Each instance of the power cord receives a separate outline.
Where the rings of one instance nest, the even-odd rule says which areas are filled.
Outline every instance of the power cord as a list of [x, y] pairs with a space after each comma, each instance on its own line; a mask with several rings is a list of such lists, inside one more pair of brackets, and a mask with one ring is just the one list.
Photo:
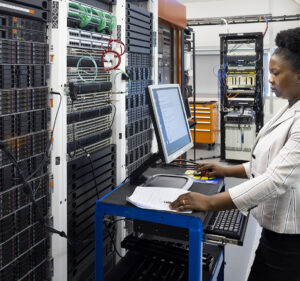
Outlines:
[[109, 129], [110, 128], [111, 129], [113, 125], [115, 119], [116, 113], [116, 106], [112, 103], [109, 104], [114, 108], [114, 110], [113, 115]]
[[25, 175], [13, 154], [11, 153], [2, 141], [0, 141], [0, 148], [8, 157], [15, 167], [19, 178], [23, 187], [24, 192], [29, 198], [36, 212], [37, 218], [39, 222], [45, 226], [46, 230], [50, 233], [58, 234], [59, 236], [67, 239], [69, 244], [80, 243], [88, 243], [94, 240], [75, 240], [68, 237], [64, 231], [60, 231], [52, 227], [47, 224], [37, 203], [32, 189], [28, 181], [35, 175], [44, 164], [49, 157], [50, 147], [53, 142], [52, 138], [56, 123], [59, 110], [61, 105], [62, 97], [60, 93], [50, 92], [60, 96], [60, 100], [57, 112], [55, 118], [52, 131], [51, 132], [51, 138], [46, 149], [46, 154], [41, 163], [33, 173], [29, 177], [25, 178]]
[[[113, 225], [119, 221], [126, 220], [124, 219], [118, 219], [112, 222], [112, 223], [109, 227], [107, 223], [107, 219], [103, 219], [103, 224], [107, 230], [109, 236], [113, 246], [114, 250], [119, 257], [122, 258], [122, 255], [118, 252], [113, 234], [112, 234], [110, 229]], [[100, 199], [100, 194], [98, 188], [98, 186], [95, 174], [95, 170], [93, 162], [90, 154], [85, 148], [80, 145], [79, 145], [81, 149], [85, 152], [87, 157], [89, 158], [91, 167], [92, 168], [92, 172], [95, 188], [97, 195], [97, 199]]]
[[118, 219], [113, 221], [110, 226], [107, 225], [105, 219], [103, 221], [104, 225], [108, 232], [108, 234], [112, 243], [115, 253], [121, 258], [123, 258], [123, 257], [119, 252], [117, 249], [115, 241], [114, 237], [113, 239], [113, 234], [111, 233], [111, 229], [113, 225], [114, 225], [118, 222], [121, 221], [125, 221], [125, 218], [121, 218], [123, 219]]
[[31, 187], [29, 183], [26, 179], [23, 172], [18, 163], [16, 159], [13, 155], [7, 148], [2, 141], [1, 143], [0, 141], [0, 148], [7, 156], [11, 161], [15, 167], [19, 177], [23, 186], [24, 193], [29, 197], [32, 204], [36, 212], [37, 217], [38, 221], [44, 225], [48, 231], [49, 232], [57, 234], [64, 238], [68, 238], [65, 232], [63, 231], [59, 231], [50, 226], [46, 224], [45, 218], [43, 216], [39, 207], [38, 206], [33, 194]]

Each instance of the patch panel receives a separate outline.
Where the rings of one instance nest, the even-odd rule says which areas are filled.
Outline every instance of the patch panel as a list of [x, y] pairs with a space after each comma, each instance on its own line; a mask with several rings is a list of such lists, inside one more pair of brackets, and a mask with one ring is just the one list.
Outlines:
[[76, 29], [68, 28], [69, 38], [76, 38], [89, 39], [101, 43], [108, 44], [108, 41], [112, 39], [112, 36], [104, 34], [101, 34], [93, 32], [83, 30], [79, 29]]
[[68, 142], [73, 142], [73, 141], [75, 137], [75, 140], [94, 134], [94, 132], [106, 130], [110, 128], [111, 120], [110, 121], [110, 116], [105, 116], [107, 117], [102, 117], [93, 119], [91, 120], [78, 123], [68, 126]]
[[96, 61], [101, 60], [102, 52], [90, 49], [88, 51], [84, 49], [80, 48], [76, 48], [68, 47], [67, 51], [67, 55], [70, 56], [76, 56], [83, 57], [88, 55], [89, 56], [93, 57]]
[[[100, 93], [86, 94], [78, 97], [73, 103], [73, 105], [71, 99], [68, 100], [68, 113], [80, 111], [83, 111], [99, 107], [106, 106], [107, 106], [108, 101], [109, 103], [111, 99], [111, 94], [106, 92], [102, 93]], [[73, 111], [72, 108], [72, 106], [73, 107]]]
[[71, 153], [73, 151], [79, 149], [77, 148], [85, 147], [92, 144], [103, 141], [103, 140], [108, 139], [111, 137], [112, 133], [111, 129], [108, 129], [103, 131], [86, 136], [85, 136], [81, 138], [76, 140], [77, 141], [72, 141], [67, 144], [67, 149], [68, 153]]
[[[112, 144], [111, 143], [111, 138], [106, 138], [108, 139], [101, 140], [101, 141], [90, 144], [85, 147], [85, 150], [90, 152], [94, 152], [102, 149], [108, 145]], [[78, 147], [72, 152], [76, 155], [72, 155], [72, 158], [70, 159], [76, 159], [79, 157], [86, 156], [86, 153], [82, 148]]]
[[[109, 82], [110, 84], [110, 76], [107, 74], [97, 72], [99, 71], [93, 67], [84, 67], [80, 66], [79, 68], [72, 67], [71, 69], [70, 66], [67, 70], [68, 75], [68, 79], [67, 80], [69, 84], [71, 83], [75, 84], [92, 82], [90, 83], [97, 83], [102, 84], [100, 83]], [[88, 62], [92, 62], [90, 60], [86, 60], [86, 65], [88, 65]]]
[[102, 49], [107, 49], [108, 47], [109, 40], [111, 39], [111, 36], [104, 35], [102, 34], [98, 34], [94, 32], [84, 31], [83, 30], [69, 29], [68, 47], [72, 47], [83, 48], [95, 49], [98, 51]]
[[67, 119], [67, 123], [70, 124], [77, 122], [80, 122], [88, 120], [105, 115], [107, 115], [111, 113], [112, 112], [112, 108], [109, 104], [108, 106], [98, 107], [88, 110], [79, 112], [75, 112], [68, 114]]

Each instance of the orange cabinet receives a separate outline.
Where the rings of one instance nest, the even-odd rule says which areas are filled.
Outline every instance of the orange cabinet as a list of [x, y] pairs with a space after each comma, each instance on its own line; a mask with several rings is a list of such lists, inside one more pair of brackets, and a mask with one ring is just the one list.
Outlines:
[[[218, 137], [218, 113], [217, 102], [213, 101], [209, 102], [197, 102], [195, 108], [195, 118], [196, 124], [195, 128], [192, 128], [191, 131], [192, 137], [195, 143], [202, 143], [213, 144], [217, 141]], [[194, 116], [194, 107], [191, 103], [190, 107], [192, 116]], [[194, 137], [194, 131], [195, 133], [195, 140]]]

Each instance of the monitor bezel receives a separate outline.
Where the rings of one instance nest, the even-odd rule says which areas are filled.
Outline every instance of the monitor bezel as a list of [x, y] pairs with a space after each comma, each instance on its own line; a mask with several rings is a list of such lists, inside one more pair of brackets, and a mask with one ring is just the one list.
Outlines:
[[170, 155], [168, 155], [166, 147], [164, 141], [163, 134], [160, 124], [159, 116], [157, 110], [153, 90], [165, 89], [168, 88], [177, 89], [178, 94], [185, 117], [186, 128], [190, 128], [187, 117], [185, 107], [181, 93], [180, 86], [177, 84], [161, 84], [159, 85], [152, 85], [148, 86], [148, 92], [150, 100], [150, 107], [152, 116], [152, 120], [156, 134], [160, 154], [162, 159], [164, 163], [169, 163], [176, 159], [183, 154], [193, 147], [193, 140], [191, 134], [190, 129], [188, 129], [188, 133], [190, 142], [188, 143], [180, 149]]

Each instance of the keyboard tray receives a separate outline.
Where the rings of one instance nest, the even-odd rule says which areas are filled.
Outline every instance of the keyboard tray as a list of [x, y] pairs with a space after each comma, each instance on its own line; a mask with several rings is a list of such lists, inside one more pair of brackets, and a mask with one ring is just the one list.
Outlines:
[[247, 226], [249, 215], [245, 216], [237, 209], [232, 209], [234, 210], [220, 211], [210, 212], [207, 216], [203, 224], [204, 234], [205, 232], [204, 240], [218, 243], [223, 244], [243, 245], [243, 242]]

